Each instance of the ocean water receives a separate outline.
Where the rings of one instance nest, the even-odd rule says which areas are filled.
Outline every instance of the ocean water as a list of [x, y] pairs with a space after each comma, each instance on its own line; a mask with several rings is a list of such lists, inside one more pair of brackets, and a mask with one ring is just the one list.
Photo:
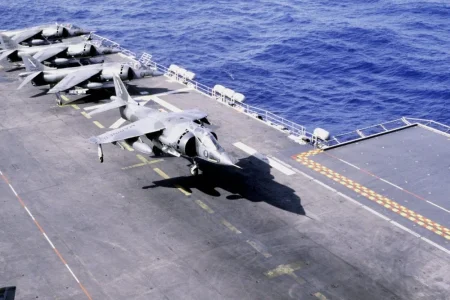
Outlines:
[[450, 75], [450, 2], [420, 1], [323, 0], [309, 1], [291, 0], [269, 1], [207, 1], [203, 0], [191, 1], [120, 1], [116, 0], [96, 1], [10, 1], [0, 0], [0, 29], [10, 29], [57, 21], [70, 22], [96, 31], [137, 53], [144, 51], [151, 53], [156, 61], [165, 65], [176, 63], [196, 73], [198, 81], [210, 86], [220, 83], [246, 95], [247, 103], [267, 109], [305, 126], [311, 131], [318, 126], [337, 134], [365, 126], [406, 116], [430, 119], [450, 124]]

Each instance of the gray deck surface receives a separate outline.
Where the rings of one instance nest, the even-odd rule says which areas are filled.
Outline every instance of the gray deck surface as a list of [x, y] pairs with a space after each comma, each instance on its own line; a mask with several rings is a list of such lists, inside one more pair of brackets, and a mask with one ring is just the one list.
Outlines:
[[[92, 299], [448, 299], [450, 288], [450, 255], [382, 219], [300, 173], [287, 175], [232, 145], [240, 141], [264, 154], [283, 159], [282, 153], [287, 149], [295, 154], [308, 149], [289, 140], [285, 134], [195, 91], [183, 91], [159, 97], [167, 102], [182, 109], [199, 108], [209, 113], [209, 119], [216, 125], [220, 144], [239, 160], [242, 170], [209, 166], [204, 166], [204, 173], [196, 178], [190, 176], [187, 160], [165, 157], [163, 161], [143, 165], [134, 152], [105, 145], [105, 163], [98, 163], [97, 148], [86, 141], [89, 137], [106, 131], [118, 118], [118, 112], [111, 111], [88, 119], [80, 113], [98, 102], [103, 96], [87, 96], [76, 102], [77, 106], [57, 106], [53, 95], [46, 95], [38, 88], [30, 85], [18, 92], [17, 72], [0, 72], [0, 168], [84, 287]], [[3, 208], [0, 223], [0, 282], [2, 286], [17, 285], [17, 299], [83, 299], [87, 297], [4, 181], [0, 181], [0, 200]], [[136, 95], [144, 91], [152, 95], [186, 88], [164, 77], [136, 80], [137, 88], [130, 88]], [[153, 169], [160, 169], [171, 178], [165, 179]], [[98, 128], [92, 121], [99, 121], [105, 128]], [[291, 165], [300, 168], [291, 158]], [[151, 101], [147, 105], [159, 106]]]
[[[327, 150], [311, 157], [312, 160], [355, 182], [369, 189], [446, 228], [450, 228], [450, 159], [449, 155], [450, 145], [449, 137], [423, 126], [414, 126], [387, 134], [338, 147]], [[346, 186], [338, 183], [333, 179], [319, 174], [322, 180], [337, 190], [354, 198], [404, 226], [446, 248], [450, 250], [450, 240], [438, 235], [434, 232], [394, 212], [350, 189]], [[319, 173], [298, 163], [300, 169], [313, 176]]]

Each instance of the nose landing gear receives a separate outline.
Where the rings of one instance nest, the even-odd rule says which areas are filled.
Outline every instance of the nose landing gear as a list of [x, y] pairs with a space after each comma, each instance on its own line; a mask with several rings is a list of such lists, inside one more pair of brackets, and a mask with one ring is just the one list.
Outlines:
[[194, 164], [191, 166], [190, 171], [191, 175], [196, 176], [199, 174], [199, 168], [197, 163], [195, 161]]

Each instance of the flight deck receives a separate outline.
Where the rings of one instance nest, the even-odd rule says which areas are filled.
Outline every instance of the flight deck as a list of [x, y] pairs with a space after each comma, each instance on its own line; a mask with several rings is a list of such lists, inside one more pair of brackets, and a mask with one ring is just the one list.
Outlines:
[[169, 156], [153, 157], [140, 154], [128, 146], [104, 145], [104, 163], [99, 163], [96, 146], [88, 142], [88, 138], [127, 124], [115, 110], [93, 116], [88, 113], [108, 101], [112, 93], [98, 92], [88, 95], [65, 95], [63, 105], [57, 105], [55, 95], [46, 95], [46, 89], [28, 86], [18, 91], [20, 69], [15, 70], [5, 63], [0, 66], [0, 168], [3, 179], [0, 183], [0, 199], [2, 204], [0, 256], [0, 286], [17, 286], [17, 299], [175, 299], [447, 299], [450, 291], [449, 154], [449, 134], [418, 122], [409, 122], [386, 132], [319, 147], [307, 143], [308, 133], [300, 126], [290, 122], [278, 123], [274, 115], [226, 98], [216, 92], [156, 64], [147, 57], [139, 62], [124, 54], [112, 54], [107, 60], [141, 63], [162, 70], [166, 75], [132, 81], [128, 90], [141, 104], [168, 112], [194, 108], [207, 112], [221, 145], [236, 158], [242, 169], [204, 164], [201, 175], [191, 176], [187, 160]]

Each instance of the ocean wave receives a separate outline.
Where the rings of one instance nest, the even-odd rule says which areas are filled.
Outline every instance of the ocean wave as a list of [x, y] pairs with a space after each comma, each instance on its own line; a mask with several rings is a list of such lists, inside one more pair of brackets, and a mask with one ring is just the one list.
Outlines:
[[146, 51], [151, 53], [156, 61], [166, 64], [175, 63], [195, 72], [200, 82], [210, 85], [221, 83], [246, 95], [249, 104], [266, 108], [312, 129], [318, 125], [336, 133], [351, 131], [357, 127], [398, 118], [405, 115], [436, 120], [447, 124], [450, 117], [450, 111], [447, 104], [449, 97], [450, 36], [449, 5], [431, 1], [414, 3], [407, 1], [342, 1], [338, 3], [326, 0], [312, 2], [287, 0], [280, 3], [266, 0], [254, 2], [202, 1], [188, 2], [176, 0], [168, 2], [155, 2], [107, 0], [101, 2], [83, 1], [76, 3], [64, 0], [54, 4], [40, 0], [2, 3], [0, 9], [11, 17], [0, 18], [0, 28], [9, 29], [53, 22], [71, 22], [91, 29], [120, 43], [134, 52]]

